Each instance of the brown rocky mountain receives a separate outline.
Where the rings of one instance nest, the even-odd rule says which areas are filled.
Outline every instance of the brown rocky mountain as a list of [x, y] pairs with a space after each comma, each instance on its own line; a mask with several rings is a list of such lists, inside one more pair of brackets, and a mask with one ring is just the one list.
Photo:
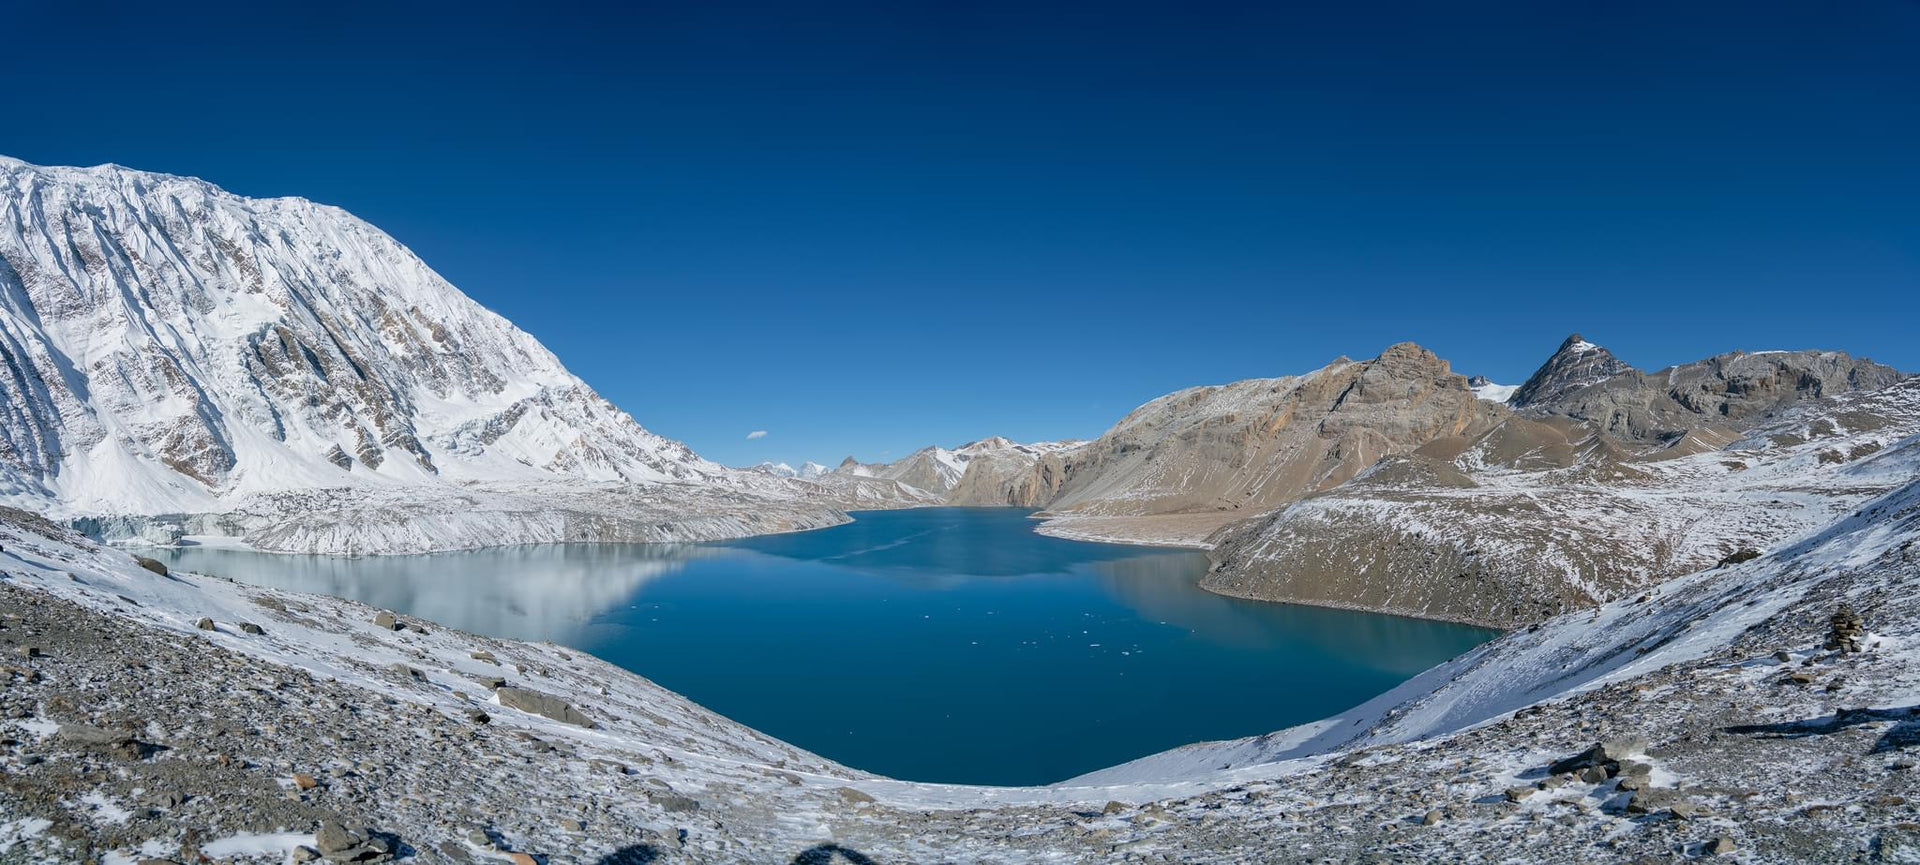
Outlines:
[[1176, 391], [1137, 408], [1094, 442], [1063, 457], [1057, 468], [1059, 491], [1045, 506], [1054, 520], [1046, 530], [1070, 535], [1136, 535], [1141, 529], [1139, 517], [1168, 517], [1158, 524], [1177, 528], [1154, 535], [1196, 541], [1213, 528], [1348, 482], [1384, 457], [1410, 453], [1435, 440], [1478, 436], [1511, 416], [1502, 406], [1475, 398], [1464, 376], [1454, 373], [1447, 362], [1414, 343], [1399, 343], [1369, 361], [1338, 360], [1309, 374]]

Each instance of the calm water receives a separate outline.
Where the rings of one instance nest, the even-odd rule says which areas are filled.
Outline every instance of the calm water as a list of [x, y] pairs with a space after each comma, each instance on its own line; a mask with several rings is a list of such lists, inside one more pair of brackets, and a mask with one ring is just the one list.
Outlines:
[[1262, 733], [1339, 712], [1493, 636], [1488, 630], [1388, 616], [1229, 599], [1196, 588], [1207, 559], [1194, 552], [1065, 541], [1034, 534], [1025, 510], [944, 508], [859, 513], [853, 524], [825, 530], [707, 545], [548, 545], [405, 557], [345, 558], [270, 555], [204, 548], [173, 550], [168, 564], [260, 584], [348, 597], [491, 636], [551, 640], [594, 653], [760, 730], [861, 769], [914, 780], [1009, 784], [1052, 782], [1181, 744]]

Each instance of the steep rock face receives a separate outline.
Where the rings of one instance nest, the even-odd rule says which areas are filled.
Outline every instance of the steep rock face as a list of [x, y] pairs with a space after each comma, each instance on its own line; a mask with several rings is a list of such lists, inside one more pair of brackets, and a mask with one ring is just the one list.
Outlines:
[[297, 199], [247, 199], [197, 180], [119, 168], [43, 168], [0, 157], [0, 448], [0, 491], [7, 500], [72, 513], [148, 513], [215, 510], [243, 495], [306, 488], [487, 480], [730, 481], [730, 472], [645, 429], [593, 392], [533, 338], [463, 295], [392, 238], [339, 209]]
[[1055, 514], [1130, 515], [1260, 511], [1345, 483], [1385, 456], [1408, 453], [1438, 439], [1480, 434], [1508, 415], [1503, 407], [1476, 397], [1462, 377], [1431, 352], [1413, 343], [1400, 343], [1367, 362], [1340, 360], [1305, 376], [1252, 380], [1180, 391], [1142, 405], [1096, 441], [1066, 457], [1058, 471], [1060, 492], [1047, 506]]
[[1646, 374], [1575, 334], [1513, 396], [1509, 404], [1531, 416], [1559, 416], [1577, 419], [1608, 435], [1632, 441], [1678, 443], [1696, 429], [1710, 439], [1716, 430], [1722, 433], [1721, 445], [1737, 436], [1724, 435], [1776, 415], [1796, 402], [1885, 387], [1907, 377], [1896, 369], [1837, 351], [1806, 351], [1732, 352]]

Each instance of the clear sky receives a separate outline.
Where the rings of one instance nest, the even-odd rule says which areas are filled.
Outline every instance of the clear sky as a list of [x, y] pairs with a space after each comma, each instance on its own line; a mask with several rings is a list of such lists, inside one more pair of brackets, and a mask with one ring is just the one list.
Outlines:
[[563, 4], [8, 3], [0, 73], [0, 152], [40, 164], [118, 164], [203, 177], [245, 195], [298, 195], [344, 207], [390, 232], [465, 291], [536, 335], [591, 384], [650, 427], [721, 461], [877, 459], [995, 434], [1022, 439], [1094, 436], [1136, 404], [1178, 387], [1298, 372], [1413, 338], [1470, 372], [1517, 383], [1575, 329], [1648, 369], [1731, 349], [1840, 348], [1920, 370], [1920, 2], [1425, 2], [1225, 5], [1108, 3], [636, 4], [616, 12]]

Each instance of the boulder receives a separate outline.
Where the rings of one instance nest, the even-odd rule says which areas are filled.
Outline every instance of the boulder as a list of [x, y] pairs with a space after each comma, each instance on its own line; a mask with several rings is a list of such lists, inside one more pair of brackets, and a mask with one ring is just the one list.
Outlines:
[[404, 626], [393, 613], [382, 611], [375, 616], [372, 623], [377, 627], [388, 630], [396, 631], [401, 630]]
[[526, 689], [510, 687], [499, 687], [495, 693], [501, 705], [566, 723], [590, 729], [597, 727], [595, 723], [566, 702], [550, 695]]
[[337, 822], [328, 821], [322, 823], [316, 832], [315, 845], [322, 854], [328, 856], [358, 847], [367, 839], [365, 834], [349, 830]]
[[135, 555], [133, 558], [139, 566], [156, 574], [162, 576], [169, 576], [169, 570], [165, 564], [157, 560], [148, 557]]

